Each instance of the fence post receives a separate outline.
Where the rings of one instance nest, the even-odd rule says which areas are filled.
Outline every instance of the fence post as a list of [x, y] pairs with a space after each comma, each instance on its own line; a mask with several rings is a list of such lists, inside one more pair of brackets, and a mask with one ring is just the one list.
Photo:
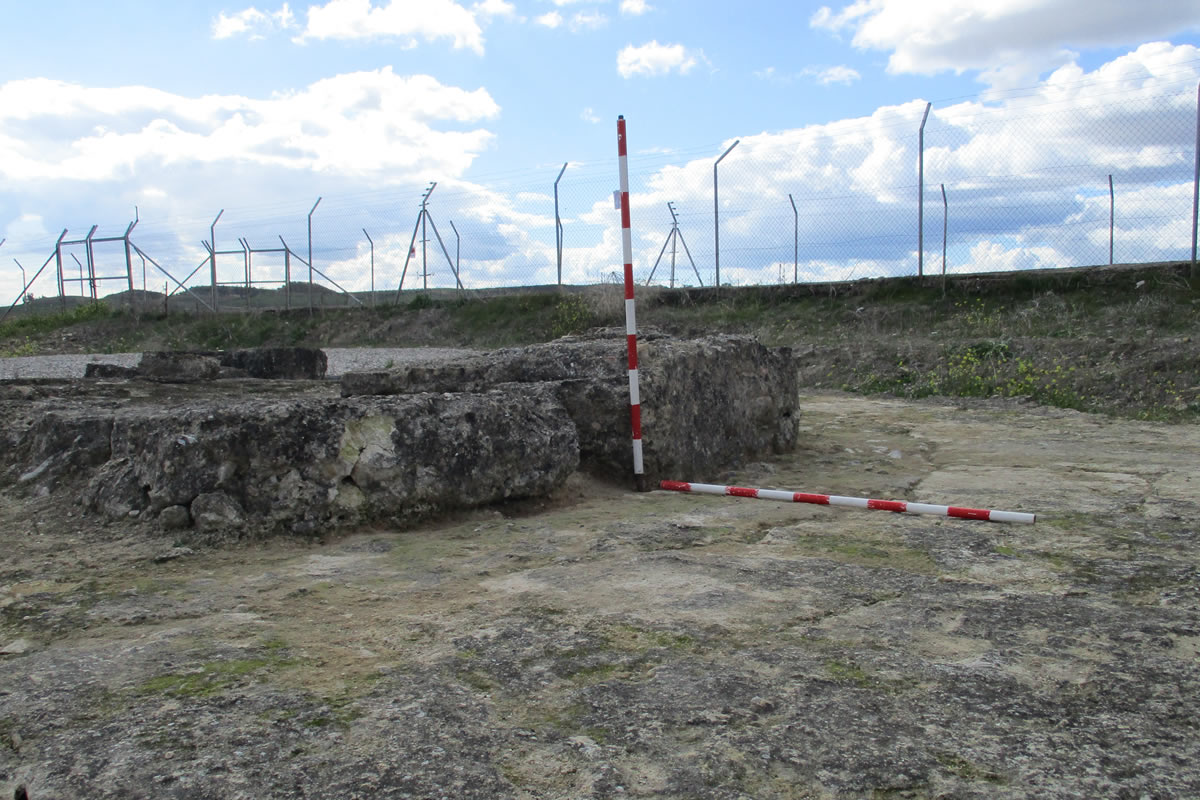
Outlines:
[[789, 193], [789, 200], [793, 209], [794, 215], [794, 283], [798, 283], [798, 211], [793, 196]]
[[61, 253], [62, 242], [69, 229], [63, 229], [56, 242], [55, 249], [55, 253], [61, 310], [66, 311], [65, 290], [65, 281]]
[[945, 280], [947, 261], [947, 244], [948, 222], [948, 203], [944, 183], [941, 183], [941, 190], [944, 208], [943, 231], [942, 266], [943, 286], [943, 292], [945, 287]]
[[313, 311], [313, 267], [312, 244], [312, 216], [320, 202], [322, 198], [319, 196], [313, 206], [308, 215], [307, 229], [308, 241], [308, 302], [310, 313]]
[[720, 288], [719, 257], [719, 218], [718, 195], [718, 164], [739, 144], [740, 138], [727, 148], [714, 164], [713, 169], [714, 218], [714, 241], [715, 249], [714, 253], [715, 267], [715, 283], [718, 293]]
[[464, 289], [460, 279], [461, 271], [460, 257], [461, 249], [461, 238], [452, 220], [450, 220], [451, 227], [454, 232], [456, 239], [455, 273], [458, 280], [458, 285], [460, 290]]
[[98, 300], [95, 265], [94, 263], [93, 238], [94, 234], [98, 228], [98, 225], [93, 225], [84, 241], [85, 245], [85, 254], [87, 262], [88, 276], [91, 296], [93, 301]]
[[919, 203], [918, 260], [918, 276], [923, 278], [923, 154], [924, 132], [927, 119], [931, 106], [931, 102], [927, 102], [919, 130], [919, 180], [918, 199]]
[[1195, 166], [1193, 192], [1192, 235], [1190, 276], [1193, 280], [1198, 276], [1197, 269], [1197, 230], [1198, 212], [1200, 212], [1200, 84], [1198, 84], [1197, 93], [1197, 113], [1196, 140], [1194, 154]]
[[1115, 204], [1115, 199], [1113, 185], [1113, 179], [1111, 174], [1108, 174], [1108, 180], [1110, 195], [1110, 226], [1109, 249], [1109, 265], [1113, 266], [1114, 236]]
[[562, 262], [563, 240], [563, 230], [560, 219], [559, 212], [558, 185], [564, 172], [567, 167], [569, 162], [564, 163], [554, 183], [555, 230], [556, 234], [557, 276], [557, 283], [560, 288], [562, 285]]
[[211, 249], [210, 253], [211, 267], [211, 294], [212, 308], [214, 312], [219, 311], [217, 285], [217, 275], [216, 254], [217, 246], [215, 238], [215, 226], [223, 214], [224, 210], [222, 208], [210, 226], [210, 241]]
[[375, 295], [374, 272], [374, 266], [375, 262], [374, 257], [374, 250], [373, 241], [364, 227], [363, 232], [370, 244], [370, 275], [371, 297], [371, 307], [375, 308]]

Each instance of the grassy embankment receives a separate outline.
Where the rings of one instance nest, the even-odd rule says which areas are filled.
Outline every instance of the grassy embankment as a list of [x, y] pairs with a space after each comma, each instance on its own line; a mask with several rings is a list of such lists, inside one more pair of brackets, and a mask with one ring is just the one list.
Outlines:
[[[940, 280], [905, 278], [832, 285], [641, 291], [638, 325], [681, 335], [733, 332], [755, 334], [768, 344], [794, 347], [803, 386], [913, 397], [1022, 397], [1047, 405], [1137, 418], [1187, 422], [1200, 420], [1200, 282], [1190, 280], [1185, 265], [959, 277], [943, 287]], [[596, 327], [624, 325], [621, 287], [599, 286], [563, 293], [542, 291], [481, 298], [411, 295], [400, 303], [371, 308], [163, 314], [160, 309], [136, 313], [102, 304], [85, 304], [66, 311], [21, 315], [0, 325], [0, 357], [60, 352], [115, 352], [151, 349], [208, 349], [272, 345], [353, 346], [451, 346], [489, 348], [542, 341]]]

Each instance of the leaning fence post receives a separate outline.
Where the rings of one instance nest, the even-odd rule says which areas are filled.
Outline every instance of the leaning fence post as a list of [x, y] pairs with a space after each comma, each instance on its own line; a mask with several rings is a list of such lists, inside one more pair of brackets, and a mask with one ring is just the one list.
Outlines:
[[313, 206], [308, 215], [307, 229], [308, 241], [308, 300], [310, 315], [313, 309], [313, 266], [312, 243], [312, 216], [320, 202], [322, 198], [319, 196]]
[[918, 276], [923, 277], [923, 157], [924, 132], [927, 119], [931, 106], [931, 102], [927, 102], [919, 130], [919, 178], [918, 201], [919, 208], [918, 221]]
[[719, 257], [719, 215], [718, 192], [718, 164], [739, 144], [740, 138], [727, 148], [714, 164], [713, 169], [714, 222], [714, 251], [715, 273], [715, 284], [719, 293], [720, 286]]
[[943, 296], [945, 295], [946, 285], [947, 251], [948, 215], [948, 203], [944, 183], [940, 183], [944, 209], [943, 226], [942, 270], [942, 286]]
[[1200, 212], [1200, 84], [1198, 84], [1197, 95], [1197, 111], [1196, 140], [1194, 152], [1195, 168], [1193, 190], [1192, 238], [1191, 251], [1191, 268], [1190, 275], [1193, 280], [1197, 277], [1197, 230], [1198, 212]]
[[214, 313], [219, 310], [217, 285], [217, 271], [216, 254], [217, 246], [215, 236], [215, 226], [223, 214], [224, 209], [221, 209], [216, 217], [210, 225], [210, 239], [211, 249], [210, 253], [211, 279], [211, 300]]
[[1108, 180], [1110, 195], [1110, 211], [1109, 264], [1111, 267], [1113, 264], [1114, 238], [1115, 203], [1115, 199], [1113, 185], [1113, 179], [1111, 174], [1108, 174]]

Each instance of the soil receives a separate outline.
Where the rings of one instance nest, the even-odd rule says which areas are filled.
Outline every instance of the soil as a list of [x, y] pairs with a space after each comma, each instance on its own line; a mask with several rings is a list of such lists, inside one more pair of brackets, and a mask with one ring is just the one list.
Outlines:
[[802, 397], [798, 450], [723, 476], [732, 484], [1035, 512], [1034, 526], [664, 492], [637, 493], [577, 475], [551, 499], [451, 516], [412, 530], [365, 529], [317, 543], [280, 538], [223, 549], [184, 546], [136, 520], [106, 525], [53, 497], [0, 499], [0, 792], [27, 785], [30, 798], [226, 798], [1162, 798], [1200, 796], [1200, 490], [1200, 428], [1050, 409], [1017, 399], [879, 399], [809, 388]]

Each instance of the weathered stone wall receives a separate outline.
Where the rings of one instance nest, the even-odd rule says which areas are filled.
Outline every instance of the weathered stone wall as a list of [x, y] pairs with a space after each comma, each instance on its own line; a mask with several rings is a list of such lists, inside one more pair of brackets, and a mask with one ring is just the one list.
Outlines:
[[209, 397], [180, 408], [157, 408], [134, 402], [109, 411], [43, 414], [17, 439], [2, 481], [37, 491], [75, 490], [86, 506], [111, 518], [160, 516], [167, 527], [195, 527], [202, 534], [220, 536], [247, 530], [313, 533], [331, 524], [389, 520], [401, 522], [441, 510], [477, 506], [508, 499], [544, 495], [559, 485], [578, 467], [579, 447], [573, 424], [551, 391], [536, 386], [488, 392], [353, 398], [309, 397], [291, 400]]
[[[767, 348], [751, 337], [722, 335], [689, 341], [650, 335], [638, 347], [646, 479], [715, 480], [721, 473], [748, 459], [790, 450], [795, 445], [798, 392], [796, 373], [789, 348]], [[592, 338], [571, 337], [536, 346], [503, 350], [457, 362], [407, 366], [393, 370], [343, 375], [342, 395], [386, 395], [428, 391], [467, 391], [514, 383], [545, 383], [553, 387], [578, 429], [583, 467], [595, 473], [622, 478], [632, 475], [631, 432], [626, 352], [623, 337], [610, 335]]]
[[325, 377], [327, 366], [327, 357], [321, 349], [307, 347], [268, 347], [221, 351], [144, 351], [137, 367], [124, 367], [103, 363], [87, 364], [85, 377], [106, 379], [121, 378], [133, 378], [172, 383], [195, 383], [221, 378], [245, 377], [267, 379], [313, 380]]
[[[109, 518], [155, 519], [162, 528], [194, 529], [202, 538], [254, 531], [314, 533], [332, 525], [377, 521], [404, 521], [440, 511], [547, 494], [578, 468], [628, 482], [632, 474], [629, 396], [624, 338], [617, 336], [573, 339], [474, 356], [460, 361], [344, 375], [340, 387], [321, 381], [176, 380], [159, 375], [216, 375], [220, 360], [204, 353], [181, 359], [144, 357], [137, 380], [101, 380], [54, 386], [0, 385], [0, 488], [70, 494]], [[797, 376], [787, 349], [769, 349], [746, 337], [719, 336], [690, 342], [650, 336], [641, 348], [642, 413], [646, 479], [715, 480], [739, 462], [792, 448], [796, 436]]]

